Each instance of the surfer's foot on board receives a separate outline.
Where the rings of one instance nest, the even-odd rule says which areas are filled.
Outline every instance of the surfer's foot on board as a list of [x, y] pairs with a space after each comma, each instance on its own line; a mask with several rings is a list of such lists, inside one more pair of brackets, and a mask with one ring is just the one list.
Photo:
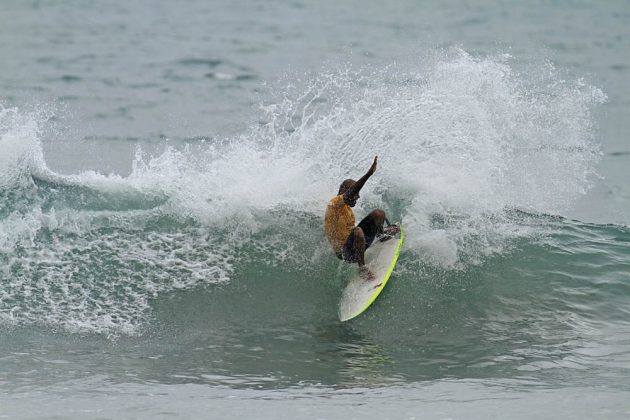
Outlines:
[[[375, 276], [374, 275], [366, 266], [362, 266], [361, 268], [360, 266], [360, 275], [363, 280], [367, 282], [370, 282], [376, 280]], [[371, 288], [375, 289], [379, 287], [384, 283], [380, 282], [379, 282]]]
[[359, 268], [361, 278], [366, 281], [370, 281], [375, 279], [375, 277], [373, 273], [364, 265]]
[[398, 225], [393, 224], [384, 228], [384, 233], [392, 236], [398, 234], [400, 231], [400, 229]]
[[391, 239], [397, 234], [400, 232], [400, 228], [396, 225], [391, 225], [384, 228], [383, 233], [379, 238], [379, 242], [384, 242]]

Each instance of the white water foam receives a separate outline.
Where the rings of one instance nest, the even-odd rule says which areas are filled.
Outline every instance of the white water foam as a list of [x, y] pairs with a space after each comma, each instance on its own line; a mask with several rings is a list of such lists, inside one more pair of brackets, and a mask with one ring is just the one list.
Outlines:
[[[323, 204], [333, 195], [342, 179], [363, 175], [374, 155], [379, 155], [379, 170], [366, 186], [357, 214], [364, 214], [373, 206], [382, 206], [401, 217], [408, 233], [408, 247], [418, 258], [447, 268], [460, 267], [482, 260], [481, 256], [501, 252], [512, 238], [533, 234], [529, 226], [519, 226], [504, 213], [511, 208], [538, 213], [562, 213], [589, 188], [600, 154], [591, 115], [592, 108], [606, 100], [604, 93], [580, 80], [564, 80], [559, 71], [546, 61], [528, 68], [527, 74], [518, 74], [510, 56], [475, 57], [457, 48], [427, 57], [420, 72], [404, 72], [393, 66], [380, 70], [341, 70], [287, 83], [280, 98], [263, 107], [265, 125], [210, 151], [194, 175], [195, 182], [178, 183], [186, 210], [209, 222], [223, 221], [230, 216], [254, 226], [256, 212], [278, 207], [321, 215]], [[445, 222], [436, 227], [433, 216], [440, 215]]]
[[40, 132], [40, 123], [48, 118], [45, 112], [33, 113], [22, 113], [16, 108], [6, 108], [0, 105], [0, 188], [6, 188], [12, 186], [23, 178], [25, 174], [32, 170], [34, 162], [43, 162], [42, 150], [38, 146], [38, 140]]
[[[178, 165], [166, 162], [157, 176], [143, 176], [145, 169], [139, 168], [131, 177], [107, 176], [94, 172], [65, 176], [50, 171], [43, 160], [40, 141], [41, 127], [47, 123], [44, 114], [21, 113], [16, 109], [4, 109], [1, 115], [0, 146], [1, 165], [0, 208], [0, 325], [44, 325], [73, 332], [93, 332], [111, 334], [134, 334], [141, 330], [150, 316], [150, 300], [160, 293], [227, 281], [232, 271], [230, 248], [226, 241], [215, 238], [212, 233], [192, 225], [184, 225], [179, 228], [153, 229], [148, 225], [157, 223], [168, 211], [169, 203], [160, 208], [161, 196], [180, 177], [164, 169], [172, 168], [175, 172]], [[178, 153], [173, 151], [151, 161], [149, 171]], [[107, 207], [97, 209], [90, 200]]]
[[[234, 267], [237, 249], [267, 231], [265, 246], [281, 258], [313, 259], [313, 250], [326, 247], [321, 228], [301, 225], [304, 219], [293, 214], [305, 214], [320, 220], [326, 203], [344, 178], [362, 176], [375, 154], [379, 156], [379, 169], [366, 186], [356, 212], [359, 217], [377, 205], [406, 225], [408, 258], [452, 270], [483, 261], [484, 256], [503, 252], [513, 238], [535, 234], [536, 227], [515, 221], [506, 210], [520, 209], [532, 212], [561, 213], [588, 188], [600, 155], [591, 114], [593, 107], [605, 100], [604, 93], [580, 80], [565, 80], [546, 62], [519, 75], [510, 56], [475, 57], [457, 48], [424, 57], [420, 70], [408, 71], [392, 66], [385, 69], [339, 70], [291, 80], [262, 109], [264, 122], [239, 136], [180, 149], [169, 147], [159, 156], [135, 155], [132, 174], [126, 177], [88, 172], [64, 177], [48, 170], [40, 156], [37, 121], [16, 119], [17, 112], [3, 110], [12, 115], [2, 132], [3, 158], [0, 170], [5, 189], [27, 173], [54, 185], [82, 188], [129, 204], [127, 209], [94, 210], [75, 205], [60, 209], [42, 204], [56, 193], [48, 192], [45, 200], [38, 191], [26, 210], [10, 212], [0, 220], [0, 244], [8, 262], [0, 295], [3, 303], [2, 317], [20, 322], [47, 322], [71, 329], [133, 332], [147, 318], [149, 299], [157, 293], [228, 280]], [[312, 243], [305, 248], [291, 247], [290, 238], [272, 232], [303, 231]], [[165, 232], [151, 227], [160, 216], [178, 220], [185, 227]], [[26, 256], [25, 267], [15, 266], [15, 243]], [[87, 252], [115, 262], [113, 269], [83, 255]], [[63, 239], [52, 244], [37, 236], [44, 234]], [[135, 207], [134, 201], [154, 203]]]

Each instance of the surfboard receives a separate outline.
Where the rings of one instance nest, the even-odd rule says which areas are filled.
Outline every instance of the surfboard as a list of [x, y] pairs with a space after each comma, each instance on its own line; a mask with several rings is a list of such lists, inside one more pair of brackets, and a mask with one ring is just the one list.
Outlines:
[[404, 238], [402, 226], [400, 226], [400, 232], [392, 238], [384, 242], [376, 241], [366, 250], [365, 259], [366, 265], [374, 275], [374, 279], [367, 281], [361, 277], [358, 271], [352, 275], [343, 292], [339, 307], [339, 319], [343, 322], [354, 318], [364, 312], [374, 301], [384, 288], [392, 273], [396, 264]]

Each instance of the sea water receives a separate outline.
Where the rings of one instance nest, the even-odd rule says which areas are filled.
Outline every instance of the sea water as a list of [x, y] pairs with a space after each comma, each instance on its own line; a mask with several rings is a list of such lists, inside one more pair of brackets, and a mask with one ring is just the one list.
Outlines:
[[[630, 414], [630, 150], [629, 139], [630, 2], [419, 2], [183, 1], [92, 2], [4, 0], [0, 14], [0, 418], [627, 418]], [[344, 283], [354, 268], [340, 264], [328, 247], [322, 228], [324, 206], [344, 178], [362, 176], [376, 154], [380, 161], [354, 212], [361, 217], [377, 206], [405, 225], [406, 241], [391, 282], [368, 312], [348, 323], [339, 323], [336, 310]]]

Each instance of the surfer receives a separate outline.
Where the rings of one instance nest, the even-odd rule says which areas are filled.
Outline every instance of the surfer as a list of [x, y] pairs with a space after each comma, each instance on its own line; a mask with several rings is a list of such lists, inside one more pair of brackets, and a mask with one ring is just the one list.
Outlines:
[[370, 281], [374, 277], [365, 264], [365, 251], [372, 244], [376, 237], [380, 235], [380, 240], [386, 240], [397, 233], [399, 229], [396, 225], [391, 225], [384, 229], [383, 224], [387, 220], [384, 210], [376, 209], [371, 212], [356, 226], [354, 214], [352, 209], [360, 197], [359, 193], [368, 179], [373, 175], [376, 170], [378, 157], [377, 155], [367, 173], [358, 180], [346, 179], [341, 184], [337, 195], [328, 202], [324, 222], [324, 230], [329, 241], [338, 258], [349, 263], [358, 263], [360, 272], [363, 278]]

